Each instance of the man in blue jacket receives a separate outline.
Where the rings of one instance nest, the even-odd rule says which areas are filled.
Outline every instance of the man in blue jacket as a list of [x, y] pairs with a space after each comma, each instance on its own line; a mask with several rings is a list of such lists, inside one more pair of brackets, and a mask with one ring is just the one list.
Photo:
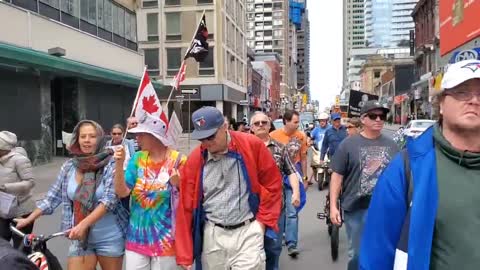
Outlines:
[[341, 124], [341, 115], [336, 113], [331, 114], [332, 126], [326, 130], [322, 143], [321, 148], [321, 162], [323, 162], [327, 153], [330, 158], [333, 156], [338, 146], [347, 136], [347, 131], [346, 127]]
[[[407, 139], [407, 149], [408, 159], [403, 160], [403, 155], [398, 155], [386, 169], [380, 178], [374, 192], [368, 212], [361, 246], [360, 269], [394, 269], [409, 270], [478, 269], [480, 262], [480, 235], [478, 231], [480, 220], [479, 210], [480, 200], [479, 192], [480, 182], [480, 60], [465, 60], [454, 64], [449, 67], [442, 80], [442, 91], [439, 95], [440, 115], [439, 123], [429, 129], [416, 139]], [[405, 160], [409, 160], [410, 171], [405, 170], [406, 165]], [[407, 180], [407, 173], [411, 181]]]

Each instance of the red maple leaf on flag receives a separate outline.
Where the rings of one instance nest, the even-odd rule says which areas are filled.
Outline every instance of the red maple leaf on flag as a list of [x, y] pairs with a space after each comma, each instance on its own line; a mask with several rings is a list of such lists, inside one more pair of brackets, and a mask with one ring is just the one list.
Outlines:
[[152, 95], [148, 97], [143, 97], [142, 101], [143, 109], [147, 112], [151, 114], [152, 114], [158, 111], [159, 109], [158, 105], [156, 103], [156, 99], [154, 95]]

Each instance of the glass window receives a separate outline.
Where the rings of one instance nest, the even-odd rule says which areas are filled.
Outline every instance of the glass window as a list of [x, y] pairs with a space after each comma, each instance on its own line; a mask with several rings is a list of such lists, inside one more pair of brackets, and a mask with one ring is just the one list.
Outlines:
[[119, 18], [118, 14], [119, 14], [117, 6], [112, 4], [112, 13], [113, 29], [113, 33], [119, 35], [120, 32], [119, 27], [119, 23], [118, 18]]
[[180, 5], [180, 0], [165, 0], [165, 4], [166, 6], [173, 5]]
[[172, 13], [165, 13], [166, 19], [166, 40], [181, 40], [181, 32], [180, 13], [176, 12]]
[[145, 49], [144, 52], [145, 61], [145, 65], [147, 65], [147, 71], [148, 71], [150, 75], [159, 75], [159, 49]]
[[167, 57], [167, 74], [168, 76], [172, 76], [176, 75], [181, 65], [181, 59], [182, 57], [181, 52], [181, 48], [168, 48], [166, 49]]
[[125, 36], [125, 10], [119, 7], [118, 8], [118, 15], [119, 31], [119, 35], [123, 37]]
[[61, 10], [64, 12], [76, 17], [80, 17], [79, 10], [79, 4], [78, 0], [62, 0], [61, 5]]
[[136, 16], [135, 14], [131, 14], [131, 19], [132, 17], [130, 28], [131, 26], [131, 37], [132, 39], [130, 40], [136, 42], [137, 40], [137, 29], [136, 20]]
[[158, 13], [148, 13], [147, 16], [147, 29], [148, 41], [157, 41], [159, 40], [158, 31]]
[[112, 28], [113, 10], [113, 4], [108, 0], [104, 0], [104, 29], [111, 32], [113, 30]]
[[41, 0], [39, 1], [50, 6], [58, 9], [59, 7], [59, 0]]
[[[96, 0], [89, 0], [88, 17], [88, 22], [92, 24], [96, 25], [96, 9], [97, 7]], [[102, 0], [98, 0], [100, 1]]]
[[156, 0], [152, 1], [143, 1], [143, 8], [159, 7], [158, 6], [158, 1]]
[[131, 14], [127, 12], [125, 12], [125, 38], [132, 40], [131, 33], [131, 26], [130, 26], [132, 19], [133, 19]]
[[197, 0], [197, 4], [206, 4], [213, 3], [213, 0]]
[[200, 62], [199, 65], [199, 75], [213, 75], [215, 74], [214, 67], [214, 47], [210, 47], [209, 50], [208, 56], [205, 58], [204, 62]]
[[104, 0], [98, 0], [97, 3], [97, 18], [98, 26], [102, 28], [104, 28]]

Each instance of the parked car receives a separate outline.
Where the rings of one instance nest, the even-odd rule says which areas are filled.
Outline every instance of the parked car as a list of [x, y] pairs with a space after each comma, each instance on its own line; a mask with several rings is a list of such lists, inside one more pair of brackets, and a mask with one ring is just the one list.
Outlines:
[[415, 137], [419, 136], [421, 134], [431, 126], [435, 124], [437, 122], [434, 120], [423, 119], [419, 120], [411, 120], [403, 130], [403, 134], [404, 136]]

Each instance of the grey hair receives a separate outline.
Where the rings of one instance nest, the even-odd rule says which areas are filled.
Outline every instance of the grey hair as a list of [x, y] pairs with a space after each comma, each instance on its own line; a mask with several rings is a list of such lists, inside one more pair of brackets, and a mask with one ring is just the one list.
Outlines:
[[270, 117], [269, 119], [268, 115], [261, 111], [255, 111], [251, 117], [250, 120], [250, 126], [254, 125], [253, 124], [253, 119], [257, 116], [262, 115], [267, 117], [269, 122], [271, 122]]

